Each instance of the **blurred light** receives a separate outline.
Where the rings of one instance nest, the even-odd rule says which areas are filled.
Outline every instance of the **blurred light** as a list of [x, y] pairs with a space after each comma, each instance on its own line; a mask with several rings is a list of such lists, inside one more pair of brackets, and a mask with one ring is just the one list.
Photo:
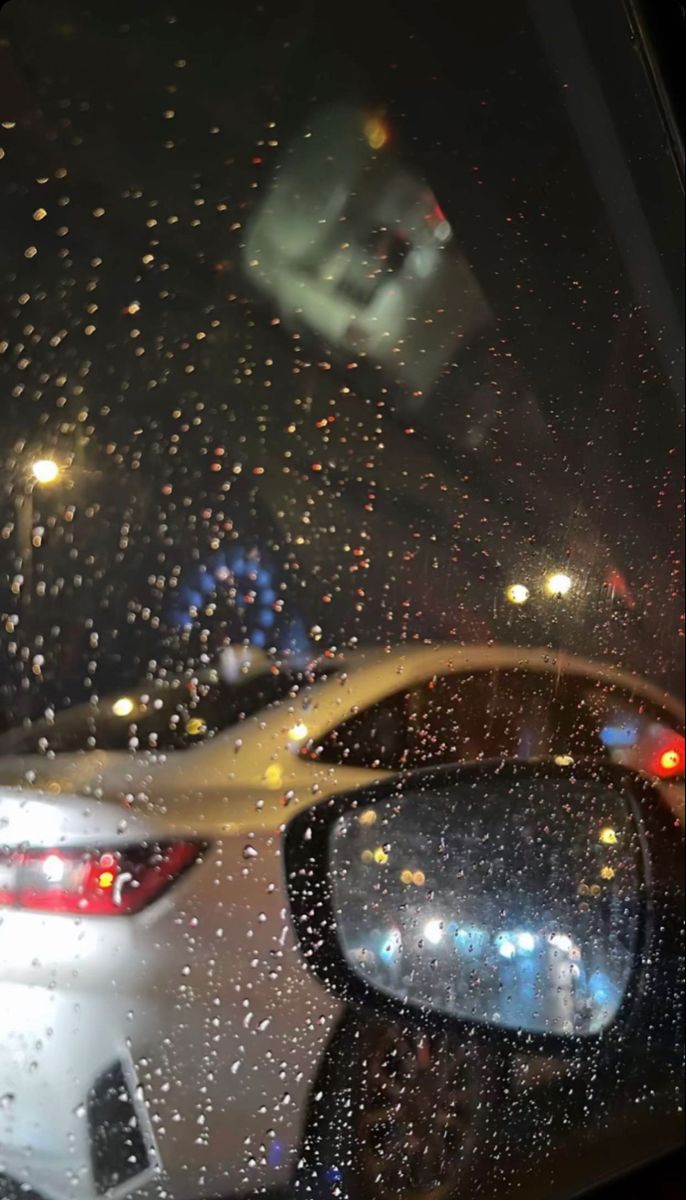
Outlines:
[[55, 482], [60, 474], [60, 469], [58, 463], [52, 459], [40, 459], [35, 461], [31, 465], [31, 473], [36, 481], [41, 484], [49, 484]]
[[559, 933], [551, 936], [549, 940], [551, 945], [562, 952], [567, 954], [570, 953], [573, 947], [573, 941], [568, 935]]
[[423, 886], [426, 881], [425, 875], [423, 871], [419, 870], [414, 871], [409, 868], [405, 868], [401, 871], [400, 876], [401, 882], [407, 885]]
[[600, 732], [600, 738], [603, 744], [609, 748], [631, 747], [635, 745], [639, 735], [637, 725], [605, 725]]
[[386, 864], [389, 860], [389, 854], [381, 845], [373, 851], [373, 859], [377, 864], [382, 865]]
[[279, 764], [270, 764], [267, 768], [265, 774], [265, 778], [267, 785], [271, 788], [276, 788], [280, 787], [283, 779], [283, 770]]
[[599, 835], [599, 841], [603, 844], [612, 846], [618, 844], [618, 836], [616, 830], [610, 826], [602, 828]]
[[572, 766], [574, 762], [573, 756], [567, 754], [555, 756], [554, 761], [556, 765], [563, 766]]
[[516, 943], [518, 948], [524, 952], [528, 953], [534, 950], [536, 943], [536, 938], [531, 932], [521, 932], [516, 935]]
[[530, 594], [529, 589], [524, 585], [520, 583], [511, 584], [507, 589], [506, 594], [508, 601], [516, 605], [523, 605], [528, 601]]
[[291, 741], [302, 741], [308, 737], [309, 731], [308, 726], [303, 722], [297, 722], [288, 732], [288, 736]]
[[361, 861], [368, 864], [374, 861], [374, 856], [373, 852], [369, 849], [365, 849], [361, 854]]
[[469, 952], [478, 952], [482, 950], [487, 937], [486, 932], [482, 929], [474, 927], [469, 927], [457, 928], [456, 923], [452, 923], [451, 931], [456, 941], [464, 951], [465, 948]]
[[384, 962], [392, 962], [400, 950], [402, 945], [401, 936], [397, 929], [391, 929], [379, 949], [379, 955]]
[[598, 970], [591, 975], [589, 983], [592, 998], [595, 1003], [614, 1010], [618, 1008], [622, 998], [622, 994], [606, 973]]
[[65, 868], [63, 860], [58, 855], [48, 855], [42, 864], [43, 874], [48, 883], [60, 883], [63, 877]]
[[267, 1160], [270, 1167], [275, 1167], [280, 1165], [283, 1159], [284, 1153], [284, 1146], [282, 1142], [278, 1140], [274, 1140], [270, 1142], [267, 1154]]
[[123, 718], [132, 714], [134, 710], [134, 702], [130, 697], [124, 696], [117, 699], [112, 705], [112, 711], [114, 715]]
[[437, 919], [432, 919], [425, 924], [423, 932], [426, 939], [433, 945], [438, 945], [442, 940], [444, 932], [443, 923]]
[[504, 935], [499, 935], [497, 939], [498, 953], [506, 959], [510, 959], [515, 956], [517, 947], [513, 941], [508, 937]]
[[208, 731], [205, 723], [202, 719], [195, 717], [188, 720], [185, 727], [186, 733], [192, 737], [199, 736]]
[[572, 587], [572, 580], [569, 575], [561, 572], [556, 572], [547, 577], [546, 584], [546, 589], [551, 596], [566, 596], [570, 591]]
[[364, 133], [369, 146], [374, 150], [380, 150], [389, 141], [389, 128], [386, 122], [382, 119], [378, 117], [371, 117], [365, 122], [364, 129]]
[[612, 880], [615, 876], [615, 869], [608, 865], [601, 868], [600, 874], [601, 878], [605, 880]]
[[97, 877], [97, 886], [104, 890], [111, 888], [114, 884], [115, 876], [114, 872], [110, 870], [104, 870]]
[[371, 808], [364, 811], [360, 814], [358, 819], [360, 824], [367, 826], [373, 825], [377, 819], [377, 815], [374, 809]]
[[670, 747], [662, 752], [659, 759], [660, 768], [664, 771], [670, 773], [678, 771], [682, 767], [683, 761], [682, 753], [675, 747]]

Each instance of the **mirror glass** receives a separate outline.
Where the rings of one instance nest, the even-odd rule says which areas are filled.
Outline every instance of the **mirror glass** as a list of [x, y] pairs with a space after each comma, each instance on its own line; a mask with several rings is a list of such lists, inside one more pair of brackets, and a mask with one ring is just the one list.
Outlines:
[[592, 1035], [610, 1026], [624, 997], [632, 971], [640, 922], [642, 866], [637, 834], [623, 795], [605, 785], [560, 778], [499, 779], [495, 773], [460, 785], [433, 781], [420, 790], [414, 785], [381, 802], [349, 811], [332, 824], [329, 851], [337, 935], [347, 962], [356, 973], [387, 994], [464, 1020], [538, 1033]]

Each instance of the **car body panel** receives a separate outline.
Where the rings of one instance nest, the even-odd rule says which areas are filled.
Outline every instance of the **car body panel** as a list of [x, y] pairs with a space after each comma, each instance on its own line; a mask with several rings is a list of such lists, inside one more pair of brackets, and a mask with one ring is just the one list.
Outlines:
[[[0, 1127], [0, 1162], [5, 1172], [21, 1180], [28, 1169], [31, 1184], [53, 1200], [93, 1197], [86, 1112], [89, 1088], [116, 1061], [123, 1062], [141, 1090], [139, 1099], [169, 1195], [182, 1200], [221, 1189], [237, 1194], [288, 1181], [299, 1148], [311, 1082], [340, 1006], [309, 975], [292, 939], [282, 875], [279, 828], [250, 837], [248, 857], [246, 833], [226, 834], [221, 805], [202, 804], [202, 813], [180, 805], [171, 828], [161, 805], [142, 814], [105, 800], [85, 807], [81, 797], [60, 797], [58, 821], [54, 802], [1, 789], [2, 810], [9, 822], [19, 810], [18, 841], [30, 829], [43, 829], [31, 842], [118, 846], [148, 837], [201, 836], [211, 843], [203, 862], [186, 873], [163, 898], [133, 917], [85, 918], [4, 910], [0, 925], [1, 1001], [13, 1032], [0, 1049], [0, 1093], [7, 1098]], [[55, 1115], [45, 1122], [46, 1104]]]

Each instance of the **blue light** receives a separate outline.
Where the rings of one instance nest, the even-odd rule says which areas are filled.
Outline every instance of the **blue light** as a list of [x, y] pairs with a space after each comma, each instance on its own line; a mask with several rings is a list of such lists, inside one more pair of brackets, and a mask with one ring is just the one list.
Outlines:
[[277, 615], [274, 609], [279, 594], [273, 569], [255, 549], [247, 553], [236, 546], [213, 554], [205, 563], [194, 565], [184, 576], [177, 591], [176, 603], [166, 616], [172, 625], [185, 630], [192, 628], [198, 614], [206, 607], [208, 599], [214, 592], [227, 594], [228, 608], [234, 611], [251, 643], [259, 647], [274, 644], [279, 651], [308, 660], [310, 655], [310, 641], [303, 619], [285, 613]]
[[400, 935], [397, 930], [390, 930], [387, 934], [382, 937], [381, 944], [379, 948], [379, 957], [387, 964], [392, 963], [398, 955], [401, 944], [401, 940]]
[[538, 937], [529, 931], [522, 931], [504, 932], [497, 935], [495, 941], [498, 953], [503, 957], [509, 960], [518, 955], [528, 956], [536, 950], [538, 943]]
[[616, 1011], [621, 1001], [622, 994], [606, 973], [598, 970], [592, 974], [589, 983], [592, 998], [594, 1002], [604, 1008]]
[[209, 570], [202, 570], [198, 577], [198, 585], [201, 591], [206, 595], [212, 594], [216, 587], [216, 578]]
[[460, 927], [455, 923], [451, 923], [449, 930], [453, 935], [458, 949], [463, 952], [479, 953], [483, 950], [487, 937], [486, 931], [476, 927]]
[[637, 742], [639, 737], [639, 732], [636, 725], [624, 724], [626, 725], [607, 725], [602, 728], [600, 732], [600, 738], [603, 744], [609, 748], [633, 747]]
[[276, 1167], [280, 1165], [283, 1159], [284, 1153], [284, 1148], [283, 1143], [277, 1140], [273, 1140], [269, 1145], [267, 1155], [268, 1165], [272, 1167]]

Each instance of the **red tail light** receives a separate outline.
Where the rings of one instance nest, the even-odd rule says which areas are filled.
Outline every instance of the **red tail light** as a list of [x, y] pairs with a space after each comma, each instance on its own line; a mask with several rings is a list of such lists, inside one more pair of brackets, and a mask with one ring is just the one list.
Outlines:
[[663, 779], [684, 775], [685, 753], [685, 747], [684, 738], [674, 734], [672, 741], [661, 743], [654, 753], [651, 768], [652, 773]]
[[107, 849], [42, 848], [0, 851], [0, 905], [45, 912], [82, 915], [130, 915], [138, 912], [159, 898], [199, 856], [205, 847], [201, 843], [186, 841], [148, 844]]

